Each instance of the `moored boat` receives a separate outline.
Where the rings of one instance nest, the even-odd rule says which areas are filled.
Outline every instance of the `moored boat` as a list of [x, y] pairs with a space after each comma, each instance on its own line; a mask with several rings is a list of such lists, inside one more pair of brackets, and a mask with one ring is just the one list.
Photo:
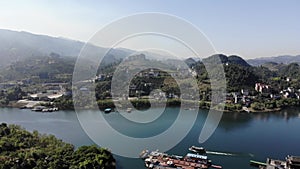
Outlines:
[[126, 109], [127, 113], [131, 113], [132, 109], [133, 108], [127, 108], [127, 111]]
[[300, 169], [300, 156], [287, 156], [285, 159], [285, 160], [270, 159], [269, 157], [266, 162], [266, 163], [256, 161], [252, 160], [250, 160], [250, 165], [255, 166], [261, 169]]
[[223, 167], [219, 165], [211, 165], [212, 169], [213, 168], [221, 169]]
[[202, 147], [191, 146], [189, 149], [189, 151], [199, 154], [206, 154], [206, 150]]
[[109, 113], [113, 110], [111, 108], [107, 108], [103, 111], [106, 113]]
[[148, 168], [152, 168], [167, 169], [171, 168], [190, 169], [206, 169], [210, 167], [218, 168], [222, 168], [222, 166], [216, 165], [212, 165], [212, 163], [210, 159], [205, 155], [192, 153], [188, 153], [184, 156], [173, 155], [169, 155], [165, 153], [159, 152], [158, 150], [154, 151], [143, 150], [140, 156], [143, 160], [144, 158], [145, 166]]
[[35, 106], [32, 110], [31, 108], [32, 111], [43, 112], [43, 113], [57, 111], [60, 109], [57, 107], [50, 107], [50, 108], [43, 106]]
[[36, 106], [31, 110], [34, 111], [41, 111], [47, 107], [43, 106]]

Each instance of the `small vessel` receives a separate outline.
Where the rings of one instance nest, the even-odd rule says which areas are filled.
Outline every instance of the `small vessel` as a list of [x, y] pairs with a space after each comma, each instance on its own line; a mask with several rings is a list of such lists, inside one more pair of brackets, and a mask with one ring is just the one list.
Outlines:
[[246, 107], [242, 107], [242, 110], [248, 113], [250, 113], [250, 110]]
[[43, 106], [36, 106], [31, 110], [34, 111], [41, 111], [47, 107]]
[[206, 150], [202, 147], [192, 146], [189, 148], [189, 151], [199, 154], [206, 154]]
[[103, 111], [106, 113], [109, 113], [113, 110], [111, 108], [107, 108]]
[[49, 108], [45, 108], [41, 110], [43, 111], [41, 112], [50, 112], [50, 108], [48, 109]]
[[43, 112], [50, 112], [57, 111], [60, 109], [57, 107], [52, 107], [48, 108], [44, 106], [35, 106], [32, 110], [31, 108], [32, 111]]
[[126, 112], [129, 113], [131, 113], [132, 109], [133, 108], [127, 108]]
[[213, 165], [212, 163], [211, 167], [214, 168], [221, 169], [222, 167], [223, 166], [217, 165]]
[[56, 107], [51, 108], [54, 110], [52, 111], [59, 111], [59, 109], [60, 108]]
[[250, 165], [256, 167], [260, 168], [265, 167], [268, 165], [265, 163], [253, 160], [250, 160]]

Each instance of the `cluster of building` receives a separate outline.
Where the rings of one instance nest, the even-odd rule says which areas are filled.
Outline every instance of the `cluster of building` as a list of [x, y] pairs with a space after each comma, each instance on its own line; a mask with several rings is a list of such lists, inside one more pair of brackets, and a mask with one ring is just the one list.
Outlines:
[[267, 99], [271, 99], [290, 98], [296, 98], [300, 100], [300, 89], [294, 89], [293, 87], [289, 87], [286, 89], [281, 90], [280, 92], [276, 91], [269, 85], [261, 83], [256, 83], [254, 87], [254, 90], [250, 91], [246, 89], [242, 89], [240, 92], [236, 92], [228, 93], [226, 96], [226, 102], [229, 103], [235, 103], [233, 104], [241, 103], [245, 105], [247, 107], [251, 105], [252, 100], [256, 98], [257, 96], [257, 94], [259, 94]]
[[296, 90], [292, 87], [288, 87], [288, 88], [281, 91], [280, 92], [281, 95], [285, 98], [295, 98], [300, 99], [300, 89]]
[[39, 92], [30, 94], [29, 93], [27, 98], [28, 100], [39, 101], [52, 101], [63, 96], [64, 95], [69, 95], [70, 93], [66, 91], [66, 90], [64, 86], [68, 85], [66, 83], [45, 83], [47, 84], [42, 84], [43, 91], [41, 92]]
[[260, 93], [270, 93], [271, 91], [271, 87], [268, 85], [261, 83], [256, 83], [255, 86], [255, 91], [259, 92]]
[[287, 87], [287, 88], [282, 90], [278, 93], [279, 92], [274, 92], [274, 89], [269, 85], [264, 84], [260, 83], [256, 83], [255, 86], [255, 90], [260, 93], [269, 95], [269, 97], [274, 99], [285, 98], [295, 98], [300, 99], [300, 89], [295, 89], [292, 87]]
[[238, 103], [242, 103], [246, 105], [246, 107], [249, 107], [251, 103], [251, 100], [254, 98], [250, 96], [250, 94], [249, 90], [245, 89], [242, 89], [241, 92], [236, 92], [228, 93], [226, 96], [226, 103], [232, 103], [236, 104]]

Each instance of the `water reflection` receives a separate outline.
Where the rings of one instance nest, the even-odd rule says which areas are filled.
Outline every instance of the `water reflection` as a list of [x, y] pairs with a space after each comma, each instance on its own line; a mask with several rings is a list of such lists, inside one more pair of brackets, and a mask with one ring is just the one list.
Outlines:
[[225, 130], [226, 131], [231, 131], [236, 129], [240, 129], [249, 127], [250, 123], [253, 119], [252, 119], [250, 114], [246, 113], [243, 113], [233, 112], [231, 113], [224, 113], [221, 121], [219, 125], [219, 127]]
[[273, 119], [283, 119], [287, 122], [289, 122], [290, 119], [294, 119], [295, 118], [300, 117], [300, 113], [299, 109], [295, 108], [287, 108], [282, 110], [273, 112], [257, 113], [253, 113], [253, 118], [255, 118], [257, 120], [268, 121], [272, 118]]
[[[162, 114], [158, 118], [151, 122], [147, 123], [137, 123], [129, 120], [125, 118], [119, 113], [104, 114], [105, 121], [106, 120], [109, 124], [109, 125], [119, 132], [120, 132], [128, 136], [139, 138], [145, 138], [157, 135], [163, 132], [169, 128], [174, 122], [178, 116], [179, 110], [178, 108], [166, 108]], [[138, 113], [151, 113], [157, 111], [162, 111], [158, 108], [153, 108], [155, 109], [152, 109], [147, 112], [136, 112], [134, 111], [129, 114], [133, 115], [133, 116]]]
[[236, 112], [224, 113], [221, 121], [219, 125], [219, 128], [223, 129], [226, 131], [231, 131], [236, 129], [240, 129], [250, 127], [252, 121], [259, 121], [268, 122], [271, 120], [284, 120], [288, 123], [291, 119], [300, 118], [300, 110], [296, 108], [288, 108], [280, 111], [270, 112], [249, 113], [241, 112]]

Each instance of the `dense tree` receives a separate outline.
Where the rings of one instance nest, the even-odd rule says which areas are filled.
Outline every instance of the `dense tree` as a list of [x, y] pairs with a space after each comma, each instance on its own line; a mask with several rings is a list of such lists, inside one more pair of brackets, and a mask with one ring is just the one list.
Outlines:
[[106, 168], [111, 169], [115, 168], [115, 161], [112, 155], [108, 150], [94, 146], [85, 146], [81, 147], [74, 151], [74, 146], [70, 144], [66, 143], [52, 135], [42, 135], [35, 131], [32, 133], [25, 130], [15, 125], [11, 125], [9, 126], [3, 122], [0, 126], [0, 168], [7, 169], [39, 169], [43, 168], [58, 169], [70, 169], [68, 168], [77, 169], [102, 169]]
[[251, 104], [251, 108], [253, 108], [255, 110], [261, 111], [265, 109], [265, 105], [263, 103], [259, 102], [255, 102]]
[[280, 69], [279, 70], [279, 74], [284, 77], [289, 77], [295, 79], [300, 79], [300, 67], [298, 63], [292, 63], [288, 65], [283, 67]]
[[15, 86], [17, 87], [12, 88], [7, 91], [7, 96], [6, 96], [8, 100], [13, 101], [13, 100], [17, 100], [23, 98], [21, 97], [26, 95], [25, 92], [23, 92], [20, 86]]
[[96, 146], [83, 146], [78, 149], [78, 150], [74, 152], [72, 161], [73, 161], [70, 168], [73, 169], [89, 169], [93, 168], [98, 169], [111, 169], [116, 168], [114, 167], [116, 166], [112, 165], [112, 161], [114, 164], [114, 160], [109, 151], [105, 149], [101, 149]]
[[74, 109], [74, 106], [72, 96], [63, 96], [59, 98], [54, 101], [54, 106], [60, 108], [58, 109], [67, 110], [65, 109], [69, 110]]
[[236, 65], [232, 64], [234, 65], [228, 65], [224, 66], [227, 83], [227, 90], [230, 92], [235, 91], [239, 91], [244, 88], [248, 89], [253, 88], [258, 79], [259, 79], [257, 75], [255, 75], [252, 68]]

